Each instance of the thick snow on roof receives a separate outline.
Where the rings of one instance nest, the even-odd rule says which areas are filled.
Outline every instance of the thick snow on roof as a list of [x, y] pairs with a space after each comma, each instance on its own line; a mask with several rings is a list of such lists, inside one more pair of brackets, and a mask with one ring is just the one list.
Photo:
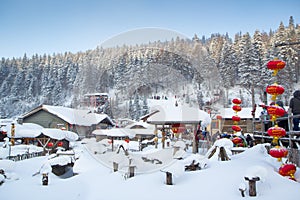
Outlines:
[[145, 129], [150, 128], [153, 126], [153, 130], [154, 128], [154, 126], [153, 125], [142, 121], [137, 121], [139, 122], [135, 122], [126, 126], [125, 128], [132, 129], [132, 128], [137, 126], [142, 127]]
[[156, 109], [160, 111], [156, 113], [151, 116], [147, 119], [147, 122], [151, 123], [155, 123], [164, 122], [165, 124], [170, 123], [196, 123], [200, 121], [201, 121], [202, 126], [206, 126], [210, 124], [211, 123], [211, 119], [208, 113], [205, 112], [197, 108], [191, 107], [185, 105], [181, 105], [175, 106], [174, 104], [170, 104], [170, 105], [157, 106], [152, 109]]
[[[33, 138], [39, 136], [41, 133], [41, 129], [42, 131], [43, 127], [37, 124], [31, 123], [24, 123], [22, 124], [14, 123], [15, 125], [15, 134], [14, 138]], [[6, 129], [8, 138], [9, 137], [11, 137], [11, 131], [12, 125], [10, 124], [6, 124], [6, 126], [1, 128], [3, 129], [1, 130]]]
[[[52, 128], [43, 128], [42, 126], [32, 123], [25, 123], [21, 124], [15, 123], [15, 133], [14, 138], [33, 138], [37, 137], [43, 133], [45, 135], [50, 137], [51, 138], [59, 140], [65, 139], [69, 141], [74, 141], [78, 140], [78, 135], [75, 133], [70, 131]], [[6, 126], [1, 128], [3, 130], [7, 131], [7, 136], [11, 138], [11, 129], [12, 125], [10, 124], [6, 124]]]
[[120, 128], [113, 128], [111, 129], [98, 129], [93, 131], [92, 134], [97, 135], [102, 135], [112, 137], [127, 137], [131, 138], [135, 137], [136, 133], [130, 129]]
[[75, 133], [70, 131], [58, 129], [50, 128], [45, 128], [43, 129], [42, 129], [41, 133], [42, 133], [47, 136], [49, 136], [51, 138], [59, 140], [65, 139], [69, 141], [74, 141], [78, 140], [78, 135]]
[[55, 115], [64, 120], [70, 124], [74, 124], [82, 126], [89, 126], [93, 125], [98, 124], [103, 120], [107, 118], [111, 121], [112, 125], [113, 123], [109, 116], [105, 114], [100, 114], [94, 113], [88, 110], [81, 110], [69, 108], [68, 107], [58, 106], [42, 105], [42, 109], [43, 109]]

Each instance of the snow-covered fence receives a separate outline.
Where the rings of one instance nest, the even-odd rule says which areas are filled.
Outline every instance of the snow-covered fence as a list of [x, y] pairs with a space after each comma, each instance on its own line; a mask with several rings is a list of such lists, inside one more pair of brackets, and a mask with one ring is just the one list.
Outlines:
[[35, 146], [36, 145], [15, 145], [13, 146], [9, 144], [5, 144], [2, 149], [1, 147], [0, 150], [0, 159], [8, 159], [14, 161], [18, 161], [35, 157], [42, 156], [43, 154], [43, 148]]
[[14, 161], [18, 161], [27, 159], [36, 157], [44, 155], [43, 154], [42, 150], [41, 152], [37, 152], [27, 153], [15, 155], [8, 156], [7, 159]]

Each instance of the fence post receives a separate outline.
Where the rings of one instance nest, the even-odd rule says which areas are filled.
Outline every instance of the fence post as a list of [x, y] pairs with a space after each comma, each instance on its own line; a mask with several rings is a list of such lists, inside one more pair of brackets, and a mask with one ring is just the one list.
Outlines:
[[129, 166], [129, 178], [134, 177], [134, 172], [135, 166]]
[[114, 172], [118, 171], [118, 163], [114, 162], [113, 163], [113, 170]]
[[166, 184], [169, 185], [173, 185], [172, 180], [172, 173], [168, 172], [166, 172]]
[[254, 177], [251, 179], [248, 177], [244, 177], [246, 181], [249, 181], [249, 196], [256, 196], [256, 181], [258, 181], [261, 179], [258, 177]]

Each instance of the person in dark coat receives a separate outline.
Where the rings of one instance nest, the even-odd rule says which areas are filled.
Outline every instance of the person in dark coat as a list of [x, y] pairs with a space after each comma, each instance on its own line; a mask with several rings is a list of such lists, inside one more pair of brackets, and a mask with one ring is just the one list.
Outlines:
[[[294, 115], [300, 115], [300, 90], [296, 90], [293, 94], [293, 98], [290, 101], [290, 103], [289, 107], [290, 107], [293, 114]], [[293, 117], [293, 130], [295, 131], [299, 131], [299, 117]]]
[[246, 140], [249, 147], [253, 147], [253, 138], [248, 134], [247, 133]]
[[281, 101], [277, 101], [276, 104], [282, 108], [283, 108], [285, 112], [284, 116], [281, 117], [286, 117], [286, 119], [279, 119], [278, 122], [278, 126], [283, 128], [287, 131], [289, 131], [288, 118], [287, 119], [288, 115], [288, 114], [284, 107], [283, 102]]

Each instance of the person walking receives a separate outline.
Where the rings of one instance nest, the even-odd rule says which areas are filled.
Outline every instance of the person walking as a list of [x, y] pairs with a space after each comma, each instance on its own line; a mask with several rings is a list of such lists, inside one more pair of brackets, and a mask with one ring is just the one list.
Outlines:
[[[300, 90], [296, 90], [293, 94], [293, 97], [291, 98], [289, 108], [290, 106], [291, 111], [293, 114], [293, 116], [298, 115], [300, 115]], [[296, 117], [293, 117], [293, 130], [295, 131], [299, 131], [299, 124], [300, 116]]]

